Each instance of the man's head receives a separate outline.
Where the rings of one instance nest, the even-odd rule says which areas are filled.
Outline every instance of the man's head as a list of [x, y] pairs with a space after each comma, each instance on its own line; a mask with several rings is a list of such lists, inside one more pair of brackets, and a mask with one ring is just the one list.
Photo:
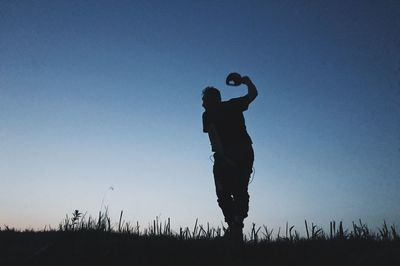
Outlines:
[[203, 102], [202, 106], [206, 109], [217, 105], [221, 103], [221, 95], [219, 90], [213, 87], [206, 87], [202, 92], [202, 98]]

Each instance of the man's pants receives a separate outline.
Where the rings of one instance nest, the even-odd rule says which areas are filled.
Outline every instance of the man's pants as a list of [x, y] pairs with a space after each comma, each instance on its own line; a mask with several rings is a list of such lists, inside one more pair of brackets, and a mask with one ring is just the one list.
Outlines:
[[252, 170], [254, 159], [254, 154], [251, 144], [247, 145], [244, 145], [233, 150], [225, 150], [225, 156], [232, 160], [233, 164], [230, 163], [214, 154], [214, 162], [213, 171], [217, 197], [218, 197], [218, 203], [225, 217], [225, 221], [230, 225], [234, 222], [239, 223], [243, 227], [243, 220], [248, 216], [249, 204], [248, 184]]

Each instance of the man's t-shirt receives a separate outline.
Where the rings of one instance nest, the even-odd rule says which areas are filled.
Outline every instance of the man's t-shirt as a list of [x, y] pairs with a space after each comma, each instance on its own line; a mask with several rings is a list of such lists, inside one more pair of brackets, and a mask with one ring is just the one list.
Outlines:
[[222, 143], [223, 148], [229, 150], [244, 144], [252, 144], [252, 140], [247, 132], [244, 119], [243, 112], [247, 110], [250, 103], [248, 96], [242, 96], [244, 97], [234, 98], [228, 101], [221, 102], [218, 106], [210, 110], [206, 110], [202, 115], [203, 125], [203, 132], [207, 133], [207, 128], [209, 124], [214, 124], [218, 133], [220, 139]]

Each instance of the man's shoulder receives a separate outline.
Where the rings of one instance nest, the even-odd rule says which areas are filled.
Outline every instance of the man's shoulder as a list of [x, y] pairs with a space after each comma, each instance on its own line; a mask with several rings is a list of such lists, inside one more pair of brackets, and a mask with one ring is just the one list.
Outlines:
[[249, 99], [247, 96], [243, 96], [241, 97], [233, 98], [226, 102], [225, 106], [227, 107], [225, 108], [235, 109], [239, 109], [237, 110], [243, 111], [247, 110], [250, 103]]
[[246, 102], [248, 101], [248, 97], [246, 95], [244, 96], [233, 98], [229, 99], [231, 100], [225, 101], [225, 103], [230, 104], [238, 102]]

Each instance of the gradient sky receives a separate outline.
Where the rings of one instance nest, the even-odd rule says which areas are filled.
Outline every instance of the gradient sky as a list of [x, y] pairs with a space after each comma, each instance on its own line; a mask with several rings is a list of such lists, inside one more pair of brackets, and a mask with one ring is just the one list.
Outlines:
[[255, 177], [250, 186], [251, 201], [248, 225], [253, 222], [277, 228], [288, 223], [302, 227], [304, 219], [325, 226], [332, 220], [343, 220], [347, 225], [361, 218], [373, 229], [384, 222], [400, 224], [400, 1], [87, 1], [4, 1], [0, 3], [0, 226], [7, 225], [19, 228], [42, 228], [46, 225], [56, 226], [67, 214], [77, 209], [95, 216], [104, 201], [115, 223], [121, 209], [127, 221], [139, 221], [144, 227], [158, 215], [162, 220], [171, 217], [173, 227], [193, 224], [197, 217], [200, 223], [222, 224], [223, 216], [216, 202], [212, 173], [211, 151], [207, 135], [202, 132], [201, 90], [210, 85], [220, 88], [224, 100], [246, 94], [246, 87], [232, 88], [224, 85], [226, 74], [235, 71], [250, 76], [258, 88], [260, 95], [245, 114], [248, 130], [253, 139], [255, 152]]

